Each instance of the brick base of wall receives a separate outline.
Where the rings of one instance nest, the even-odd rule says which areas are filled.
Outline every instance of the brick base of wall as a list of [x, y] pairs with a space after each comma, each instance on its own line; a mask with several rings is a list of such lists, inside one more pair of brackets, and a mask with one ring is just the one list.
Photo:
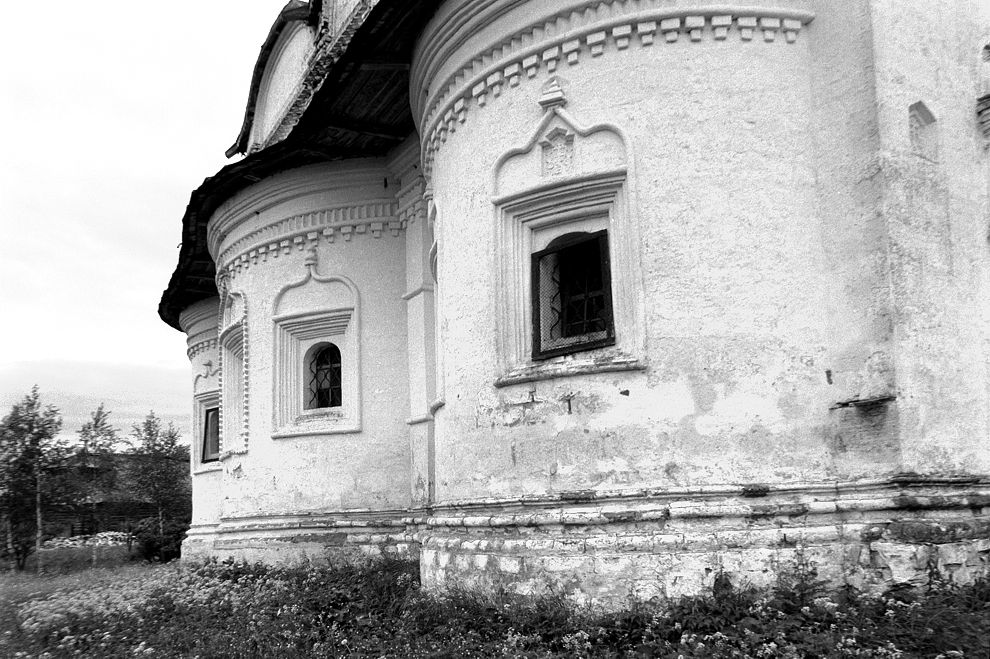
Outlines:
[[182, 546], [182, 560], [199, 561], [214, 558], [221, 560], [229, 559], [278, 564], [296, 564], [311, 561], [319, 562], [338, 557], [392, 555], [416, 560], [419, 554], [419, 544], [412, 533], [420, 520], [408, 517], [408, 511], [377, 511], [373, 513], [351, 512], [347, 513], [282, 516], [260, 516], [248, 519], [225, 519], [214, 525], [198, 525], [191, 527]]
[[922, 585], [936, 575], [963, 583], [990, 573], [990, 492], [987, 481], [907, 478], [863, 483], [722, 489], [704, 488], [691, 491], [561, 495], [556, 502], [521, 501], [511, 505], [475, 504], [449, 507], [429, 517], [420, 534], [422, 579], [425, 586], [439, 589], [454, 582], [477, 587], [505, 585], [519, 592], [535, 592], [551, 584], [581, 601], [621, 604], [629, 599], [670, 598], [709, 590], [717, 574], [726, 573], [735, 584], [760, 586], [774, 583], [779, 573], [807, 563], [834, 586], [851, 585], [863, 590], [882, 590], [897, 584]]
[[965, 584], [990, 572], [990, 479], [904, 477], [881, 481], [622, 492], [575, 492], [528, 499], [470, 501], [413, 511], [232, 520], [191, 529], [183, 546], [184, 558], [194, 560], [212, 557], [283, 563], [322, 560], [332, 556], [389, 554], [420, 559], [423, 586], [437, 591], [453, 585], [481, 588], [501, 586], [523, 593], [537, 592], [552, 586], [577, 600], [619, 605], [631, 598], [670, 598], [710, 590], [717, 574], [724, 573], [737, 585], [767, 585], [799, 564], [812, 566], [835, 587], [850, 585], [863, 590], [882, 590], [899, 584], [924, 585], [935, 576]]

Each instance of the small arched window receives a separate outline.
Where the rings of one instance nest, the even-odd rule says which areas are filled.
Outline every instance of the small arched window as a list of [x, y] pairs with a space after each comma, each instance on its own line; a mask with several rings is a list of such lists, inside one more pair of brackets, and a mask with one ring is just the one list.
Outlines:
[[315, 346], [311, 351], [307, 363], [306, 375], [308, 384], [308, 393], [305, 409], [314, 409], [338, 407], [342, 407], [342, 383], [341, 354], [339, 348], [330, 342]]

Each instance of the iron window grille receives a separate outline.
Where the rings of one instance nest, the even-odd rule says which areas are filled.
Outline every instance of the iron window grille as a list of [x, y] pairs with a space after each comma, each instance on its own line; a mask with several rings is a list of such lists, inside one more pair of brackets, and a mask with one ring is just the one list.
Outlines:
[[202, 463], [219, 461], [219, 407], [212, 407], [206, 409], [204, 413], [203, 438], [202, 449]]
[[309, 362], [309, 394], [306, 409], [314, 409], [338, 407], [342, 407], [342, 379], [341, 356], [339, 348], [331, 343], [323, 346], [316, 350]]
[[554, 239], [547, 248], [532, 254], [533, 348], [533, 360], [541, 360], [615, 344], [607, 230], [590, 233], [571, 233]]

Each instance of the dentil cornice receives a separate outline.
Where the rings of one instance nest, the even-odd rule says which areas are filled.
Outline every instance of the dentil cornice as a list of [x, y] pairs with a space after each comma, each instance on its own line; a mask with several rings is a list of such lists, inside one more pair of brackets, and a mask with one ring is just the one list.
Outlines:
[[[483, 107], [493, 98], [542, 72], [553, 74], [558, 68], [576, 66], [583, 60], [634, 47], [657, 47], [684, 39], [694, 42], [738, 39], [740, 43], [756, 41], [794, 43], [802, 27], [814, 20], [813, 12], [790, 8], [723, 4], [672, 6], [659, 0], [589, 0], [568, 3], [562, 10], [490, 38], [488, 47], [466, 54], [461, 51], [470, 39], [485, 32], [513, 10], [527, 3], [523, 0], [469, 0], [427, 27], [420, 42], [411, 74], [413, 112], [423, 141], [422, 149], [425, 174], [430, 175], [433, 159], [448, 137], [476, 109]], [[449, 60], [456, 57], [467, 61], [441, 79], [435, 79]], [[430, 89], [430, 96], [418, 93]]]

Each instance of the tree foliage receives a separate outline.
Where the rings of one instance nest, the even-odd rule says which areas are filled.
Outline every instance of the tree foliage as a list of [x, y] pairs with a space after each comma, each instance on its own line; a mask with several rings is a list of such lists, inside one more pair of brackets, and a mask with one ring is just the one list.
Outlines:
[[66, 477], [70, 452], [66, 444], [57, 436], [62, 424], [58, 409], [50, 405], [42, 408], [39, 391], [36, 385], [0, 422], [0, 515], [5, 538], [2, 552], [22, 570], [28, 555], [39, 546], [44, 532], [42, 504], [50, 505], [68, 500], [73, 493]]
[[[117, 429], [112, 426], [109, 419], [110, 414], [101, 403], [78, 433], [79, 441], [72, 460], [72, 484], [78, 493], [77, 510], [85, 514], [88, 519], [88, 533], [96, 533], [101, 529], [97, 513], [99, 503], [112, 496], [118, 480], [117, 467], [114, 457], [115, 451], [120, 443], [120, 439]], [[95, 567], [97, 560], [97, 549], [94, 543], [92, 549], [92, 562]]]
[[114, 455], [121, 441], [117, 429], [112, 426], [109, 420], [110, 414], [101, 403], [78, 432], [79, 442], [72, 459], [74, 486], [79, 495], [78, 503], [82, 506], [91, 507], [112, 494], [117, 482], [117, 473]]
[[187, 478], [188, 464], [188, 449], [180, 444], [179, 431], [169, 422], [165, 427], [153, 411], [142, 422], [132, 427], [132, 452], [139, 458], [134, 465], [134, 485], [136, 494], [154, 504], [157, 510], [159, 533], [164, 534], [165, 520], [188, 521], [191, 510], [191, 497]]

